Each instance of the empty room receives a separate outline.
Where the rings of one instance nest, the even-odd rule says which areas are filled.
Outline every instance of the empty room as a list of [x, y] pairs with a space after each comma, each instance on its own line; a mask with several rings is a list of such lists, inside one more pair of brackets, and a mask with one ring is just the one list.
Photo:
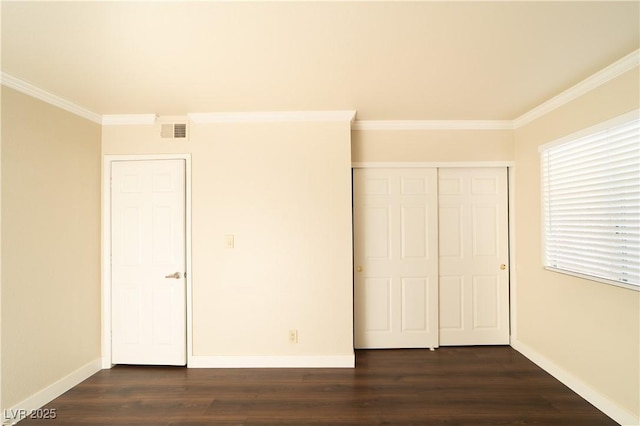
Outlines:
[[1, 424], [126, 425], [266, 424], [640, 425], [640, 1], [79, 1], [1, 1], [0, 400]]

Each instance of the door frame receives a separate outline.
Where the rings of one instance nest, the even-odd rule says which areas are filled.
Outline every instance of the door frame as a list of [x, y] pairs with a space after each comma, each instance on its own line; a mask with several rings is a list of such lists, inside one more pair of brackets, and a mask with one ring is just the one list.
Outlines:
[[[506, 168], [507, 174], [508, 239], [509, 301], [509, 344], [512, 345], [517, 339], [517, 315], [516, 290], [517, 286], [516, 282], [515, 259], [516, 252], [515, 229], [515, 161], [461, 161], [459, 162], [352, 162], [352, 170], [358, 168]], [[355, 287], [355, 278], [353, 284]]]
[[102, 297], [101, 312], [102, 369], [108, 369], [112, 367], [112, 330], [111, 269], [111, 165], [113, 161], [141, 161], [164, 160], [185, 160], [185, 234], [186, 290], [186, 339], [187, 367], [192, 357], [192, 290], [191, 245], [191, 154], [177, 154], [155, 155], [135, 154], [137, 155], [103, 155], [102, 172], [102, 239], [101, 262], [102, 267], [101, 292]]

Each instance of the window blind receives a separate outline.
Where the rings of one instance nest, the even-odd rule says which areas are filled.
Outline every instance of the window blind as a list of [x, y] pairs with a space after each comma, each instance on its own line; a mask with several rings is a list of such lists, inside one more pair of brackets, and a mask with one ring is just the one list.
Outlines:
[[541, 151], [544, 233], [544, 262], [546, 267], [622, 284], [640, 289], [640, 118], [545, 149]]

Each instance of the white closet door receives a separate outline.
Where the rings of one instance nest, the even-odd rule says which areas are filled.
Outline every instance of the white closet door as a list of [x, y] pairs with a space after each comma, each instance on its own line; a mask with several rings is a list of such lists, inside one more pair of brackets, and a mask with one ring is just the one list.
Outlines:
[[438, 346], [438, 266], [437, 169], [409, 169], [354, 169], [354, 220], [355, 254], [354, 258], [355, 302], [355, 348], [422, 348]]
[[439, 313], [440, 335], [440, 345], [488, 345], [509, 343], [509, 300], [508, 245], [507, 168], [439, 168], [439, 287], [440, 309]]

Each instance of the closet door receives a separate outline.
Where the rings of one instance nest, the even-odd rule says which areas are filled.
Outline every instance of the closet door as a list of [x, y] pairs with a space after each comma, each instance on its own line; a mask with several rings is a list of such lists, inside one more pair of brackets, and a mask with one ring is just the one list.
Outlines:
[[439, 172], [439, 301], [440, 345], [492, 345], [509, 343], [509, 305], [507, 175], [507, 168], [441, 168]]
[[436, 168], [422, 169], [376, 169], [354, 169], [353, 176], [355, 251], [354, 255], [355, 315], [355, 348], [421, 348], [438, 347], [438, 247], [437, 172]]

